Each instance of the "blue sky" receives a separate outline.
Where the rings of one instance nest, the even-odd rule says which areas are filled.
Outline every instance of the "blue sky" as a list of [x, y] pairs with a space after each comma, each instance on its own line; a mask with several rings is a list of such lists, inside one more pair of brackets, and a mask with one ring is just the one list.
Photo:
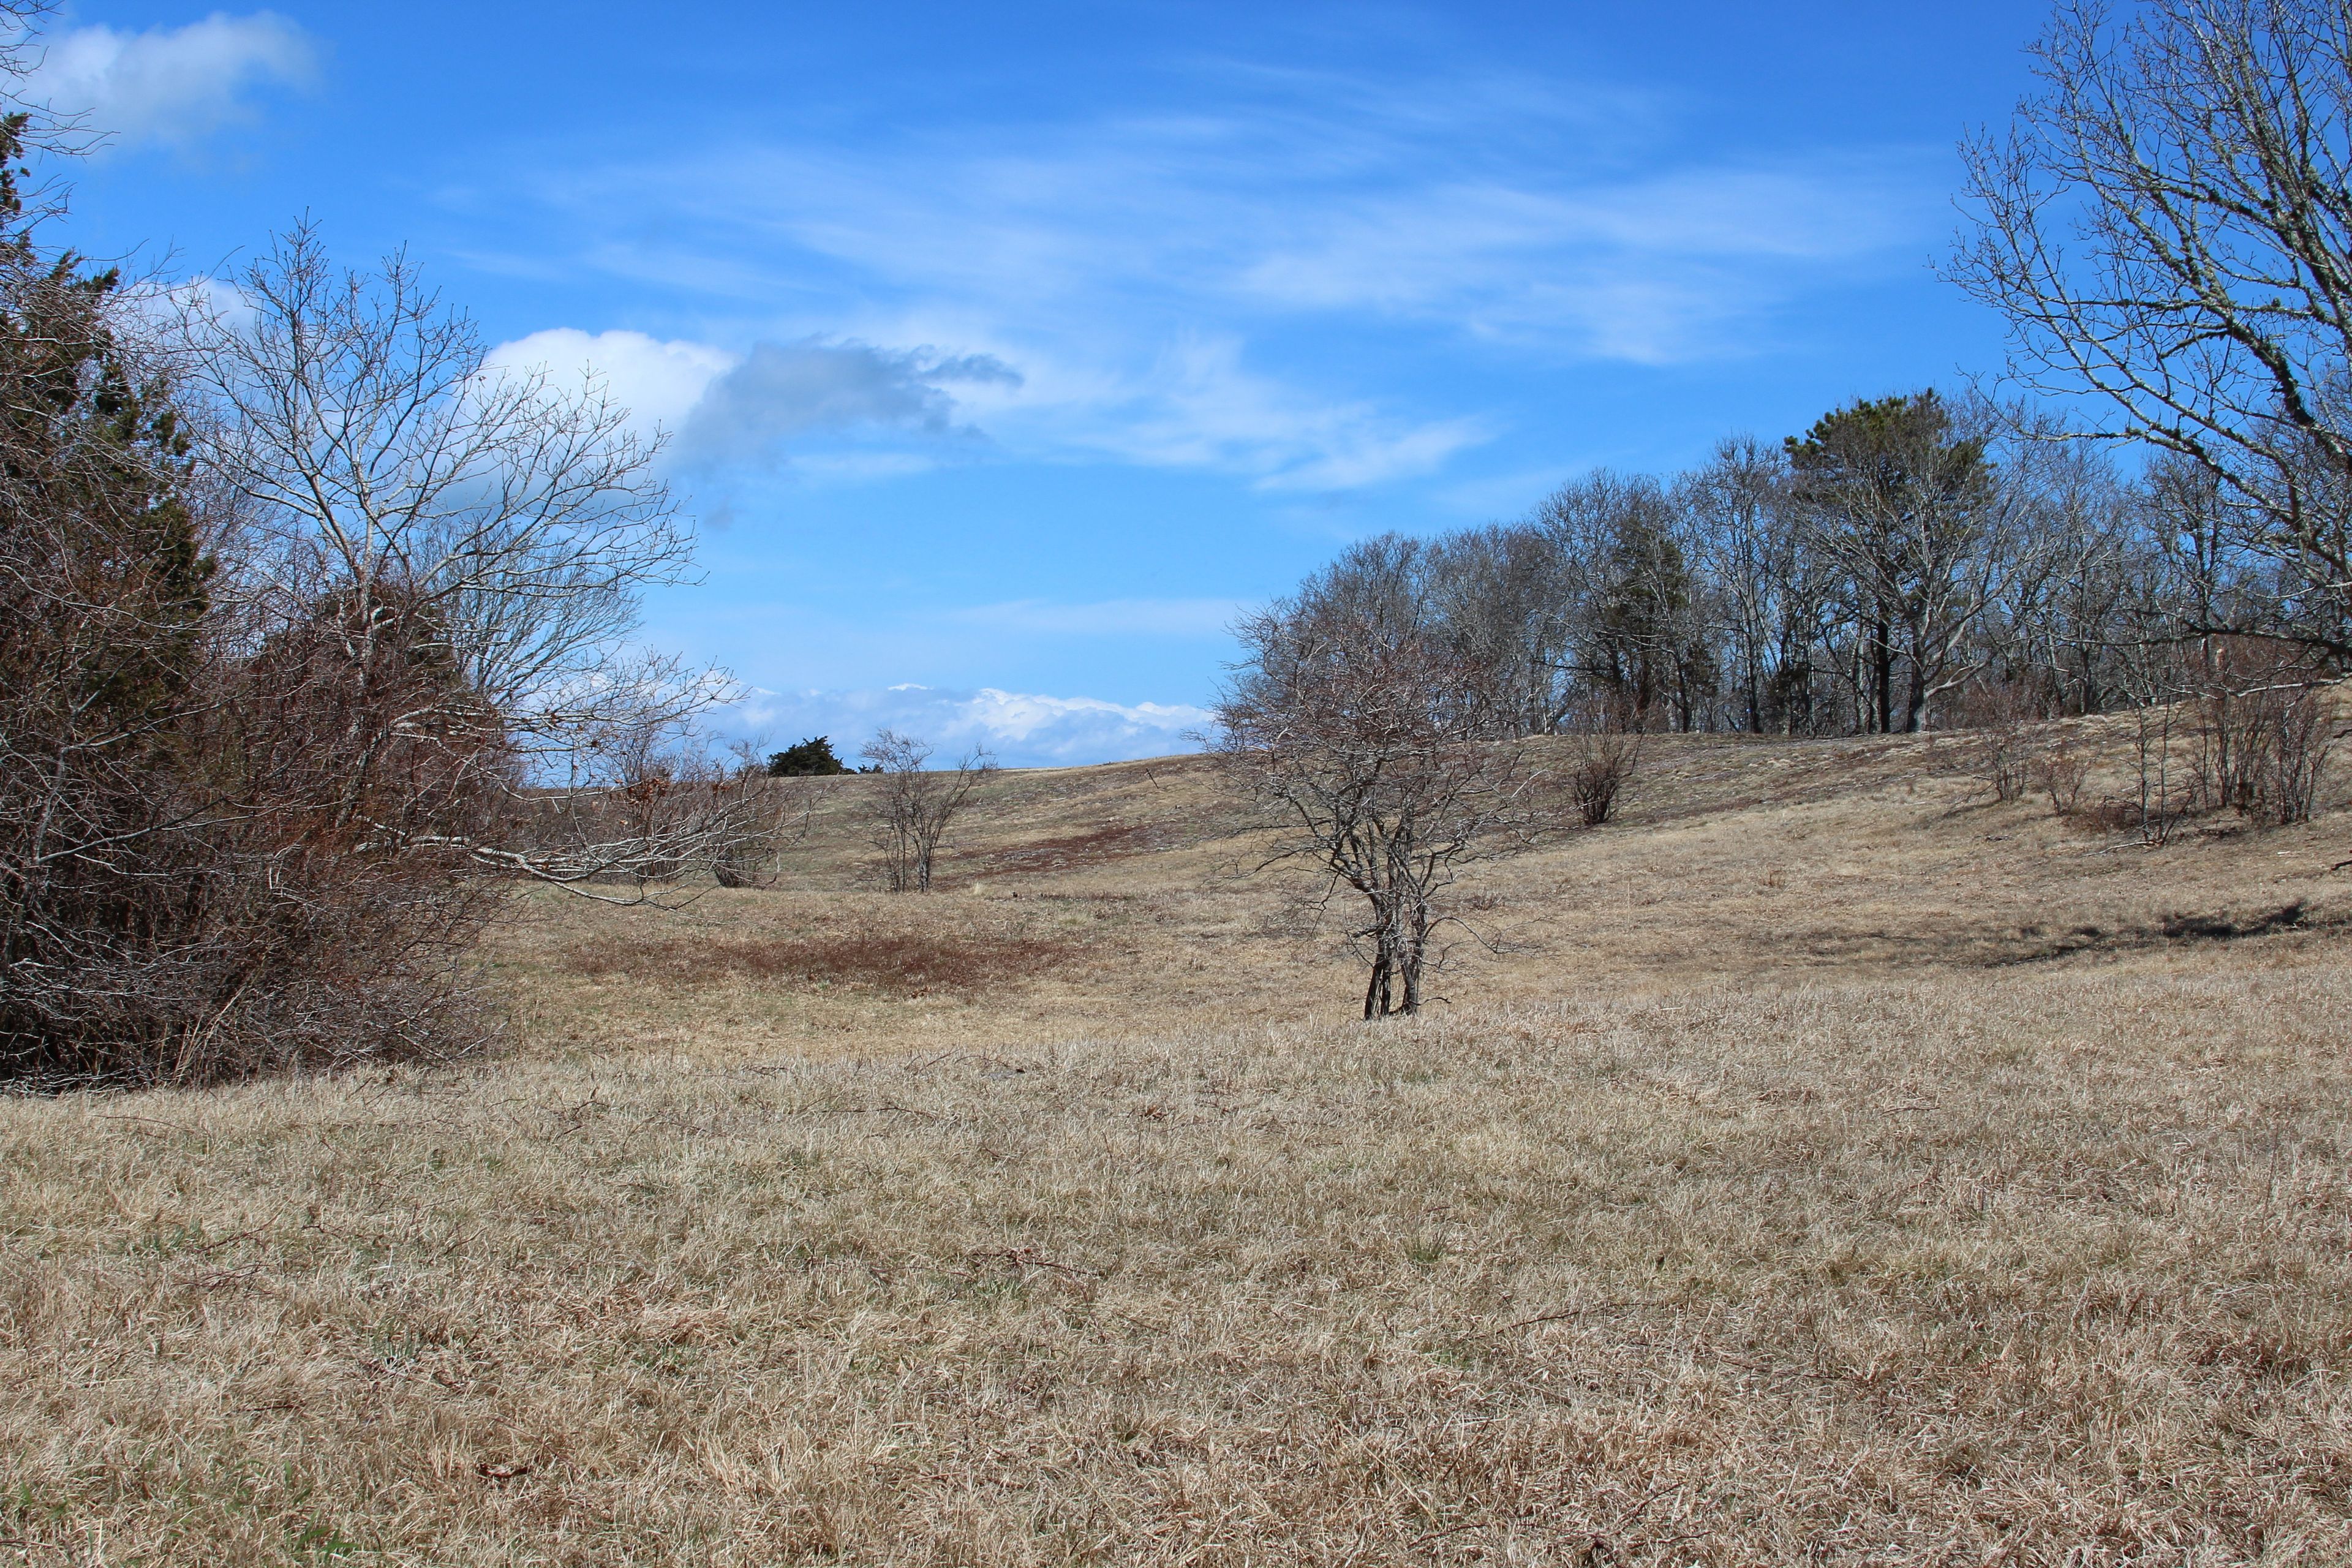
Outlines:
[[1347, 541], [1390, 528], [1429, 532], [1521, 515], [1558, 482], [1594, 465], [1663, 470], [1699, 460], [1723, 433], [1790, 434], [1832, 405], [1998, 366], [1999, 328], [1933, 276], [1952, 231], [1957, 137], [2008, 112], [2045, 3], [1463, 5], [285, 5], [266, 12], [90, 2], [62, 15], [29, 91], [118, 134], [72, 171], [76, 244], [211, 273], [303, 213], [355, 264], [403, 244], [510, 363], [597, 369], [646, 423], [671, 433], [671, 477], [700, 522], [706, 583], [652, 603], [648, 639], [729, 666], [759, 691], [729, 722], [783, 743], [823, 730], [853, 743], [884, 721], [1028, 764], [1181, 750], [1231, 652], [1222, 628], [1236, 606], [1282, 592]]

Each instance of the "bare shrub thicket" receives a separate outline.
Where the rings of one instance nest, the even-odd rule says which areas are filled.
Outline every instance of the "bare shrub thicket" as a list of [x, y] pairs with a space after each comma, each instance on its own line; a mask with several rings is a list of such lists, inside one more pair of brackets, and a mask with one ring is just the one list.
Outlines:
[[2309, 821], [2317, 808], [2336, 732], [2331, 712], [2315, 689], [2304, 689], [2280, 706], [2273, 724], [2269, 795], [2272, 820], [2282, 826]]
[[1580, 819], [1588, 828], [1602, 826], [1614, 816], [1621, 799], [1638, 766], [1643, 735], [1624, 722], [1621, 715], [1598, 708], [1588, 710], [1578, 725], [1578, 756], [1569, 779], [1570, 793]]
[[[460, 984], [453, 960], [492, 901], [486, 888], [457, 876], [457, 843], [484, 830], [515, 757], [494, 714], [448, 657], [438, 608], [401, 584], [364, 601], [337, 581], [267, 600], [253, 590], [281, 562], [254, 549], [236, 495], [210, 481], [171, 366], [125, 330], [110, 279], [81, 276], [70, 258], [43, 255], [21, 227], [0, 248], [0, 1079], [22, 1088], [69, 1081], [197, 1081], [268, 1068], [462, 1050], [482, 1038], [486, 1020]], [[0, 205], [12, 221], [24, 212], [12, 183], [0, 174]]]
[[512, 874], [583, 884], [668, 874], [739, 844], [759, 808], [727, 779], [627, 796], [630, 737], [670, 735], [724, 689], [704, 673], [617, 655], [645, 584], [680, 578], [690, 540], [617, 408], [531, 378], [491, 374], [469, 323], [436, 305], [399, 261], [375, 278], [334, 269], [309, 233], [292, 235], [236, 280], [236, 309], [189, 295], [163, 341], [67, 259], [43, 257], [20, 230], [0, 258], [0, 593], [9, 603], [0, 635], [0, 876], [8, 886], [0, 951], [0, 1077], [14, 1083], [205, 1081], [278, 1068], [466, 1053], [489, 1039], [495, 1022], [464, 980], [464, 958]]
[[2316, 801], [2335, 735], [2330, 715], [2312, 679], [2307, 662], [2279, 644], [2242, 639], [2216, 639], [2210, 647], [2199, 689], [2191, 699], [2190, 784], [2200, 805], [2278, 826], [2308, 820]]
[[1465, 865], [1521, 846], [1552, 814], [1540, 799], [1543, 779], [1507, 726], [1476, 666], [1411, 620], [1309, 594], [1244, 618], [1235, 628], [1246, 652], [1217, 705], [1217, 752], [1233, 775], [1272, 813], [1276, 843], [1259, 868], [1290, 861], [1310, 868], [1317, 879], [1311, 905], [1319, 913], [1342, 889], [1361, 900], [1361, 921], [1347, 924], [1348, 942], [1368, 969], [1363, 1017], [1417, 1013], [1426, 998], [1425, 979], [1445, 964], [1444, 929], [1461, 926], [1455, 881]]
[[[656, 771], [677, 768], [680, 741], [692, 716], [733, 692], [724, 677], [657, 654], [622, 651], [646, 587], [689, 580], [693, 537], [654, 468], [655, 449], [628, 432], [627, 415], [596, 383], [568, 390], [543, 369], [494, 371], [470, 320], [445, 307], [397, 255], [373, 276], [335, 268], [310, 229], [295, 229], [237, 278], [234, 310], [205, 294], [183, 297], [175, 331], [216, 426], [206, 455], [238, 510], [249, 594], [264, 618], [299, 617], [306, 604], [329, 593], [352, 603], [362, 652], [378, 600], [413, 601], [431, 616], [436, 649], [475, 709], [492, 716], [516, 763], [505, 830], [444, 843], [486, 869], [570, 884], [645, 884], [730, 854], [756, 826], [750, 795], [648, 787]], [[624, 832], [562, 832], [542, 842], [550, 795], [578, 804], [573, 819]]]
[[2116, 677], [2131, 714], [2131, 760], [2126, 790], [2101, 801], [2085, 814], [2096, 825], [2112, 831], [2129, 832], [2149, 847], [2167, 844], [2194, 809], [2195, 802], [2178, 748], [2188, 729], [2180, 704], [2186, 689], [2180, 647], [2168, 639], [2148, 639], [2126, 646]]
[[926, 892], [931, 888], [938, 852], [954, 823], [996, 767], [984, 750], [975, 749], [960, 759], [951, 769], [931, 770], [925, 766], [934, 751], [928, 743], [886, 727], [861, 750], [861, 755], [879, 772], [879, 781], [872, 804], [873, 824], [872, 845], [880, 855], [879, 868], [886, 886], [893, 892]]
[[2074, 817], [2080, 812], [2083, 793], [2087, 784], [2093, 766], [2093, 757], [2088, 748], [2070, 738], [2057, 738], [2036, 752], [2029, 763], [2029, 777], [2033, 787], [2045, 794], [2054, 813], [2063, 817]]
[[2032, 783], [2032, 752], [2030, 740], [2022, 727], [2012, 721], [1992, 729], [1979, 739], [1979, 752], [1983, 777], [2000, 802], [2010, 803], [2022, 798]]
[[[2284, 639], [2213, 638], [2149, 643], [2135, 649], [2129, 666], [2134, 703], [2134, 765], [2137, 798], [2109, 801], [2097, 814], [2115, 826], [2133, 828], [2148, 845], [2163, 844], [2198, 815], [2226, 812], [2259, 825], [2282, 826], [2309, 820], [2321, 803], [2337, 728], [2331, 691], [2315, 678], [2321, 665], [2305, 650]], [[2079, 792], [2088, 762], [2070, 752], [2064, 782]]]
[[1972, 689], [1962, 710], [1971, 727], [1969, 753], [1975, 771], [2000, 803], [2013, 803], [2037, 792], [2047, 799], [2053, 811], [2061, 817], [2077, 816], [2094, 763], [2093, 753], [2079, 737], [2048, 722], [2035, 693], [2021, 681], [1986, 680]]
[[2136, 800], [2129, 804], [2128, 817], [2142, 842], [2154, 847], [2168, 842], [2195, 809], [2196, 795], [2185, 765], [2177, 753], [2176, 742], [2182, 729], [2177, 707], [2169, 703], [2144, 706], [2134, 710]]
[[1969, 691], [1966, 710], [1975, 728], [1971, 749], [1976, 770], [2001, 804], [2021, 800], [2035, 784], [2043, 743], [2030, 723], [2034, 716], [2030, 701], [2010, 683], [1984, 681]]
[[502, 845], [478, 847], [479, 858], [508, 861], [521, 874], [606, 901], [635, 902], [676, 895], [674, 885], [702, 875], [726, 889], [772, 886], [784, 855], [805, 834], [814, 803], [797, 782], [770, 777], [763, 764], [740, 745], [726, 757], [715, 755], [692, 733], [665, 724], [619, 738], [607, 749], [593, 784], [574, 778], [564, 786], [523, 791]]

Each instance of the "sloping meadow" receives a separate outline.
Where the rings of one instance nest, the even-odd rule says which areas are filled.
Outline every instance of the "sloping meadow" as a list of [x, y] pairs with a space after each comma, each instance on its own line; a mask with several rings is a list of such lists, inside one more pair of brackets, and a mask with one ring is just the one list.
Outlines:
[[2219, 1563], [2352, 1561], [2352, 1246], [2347, 1167], [2352, 985], [2330, 945], [1890, 980], [1693, 985], [1665, 997], [1469, 1007], [1392, 1026], [1234, 1024], [1033, 1047], [865, 1057], [521, 1058], [464, 1075], [395, 1074], [0, 1106], [1, 1542], [26, 1563], [906, 1563], [1524, 1562]]

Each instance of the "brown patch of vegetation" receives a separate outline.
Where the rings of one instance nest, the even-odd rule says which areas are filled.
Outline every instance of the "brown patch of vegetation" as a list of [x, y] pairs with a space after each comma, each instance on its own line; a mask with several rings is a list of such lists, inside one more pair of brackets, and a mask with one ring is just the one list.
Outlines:
[[1154, 853], [1169, 847], [1173, 838], [1166, 824], [1117, 824], [1082, 833], [1054, 837], [996, 849], [961, 861], [955, 868], [968, 878], [995, 875], [1032, 875], [1094, 866]]
[[2339, 933], [2352, 927], [2352, 915], [2341, 911], [2316, 916], [2305, 900], [2276, 908], [2241, 914], [2221, 911], [2200, 913], [2168, 913], [2151, 921], [2128, 923], [2116, 930], [2091, 924], [2077, 926], [2053, 940], [2042, 941], [2046, 933], [2039, 926], [2026, 926], [2021, 934], [2029, 941], [2021, 951], [1994, 954], [1988, 962], [1997, 964], [2043, 962], [2082, 954], [2108, 953], [2191, 942], [2229, 942], [2288, 934], [2316, 935]]
[[594, 937], [575, 943], [567, 953], [570, 968], [583, 975], [690, 990], [736, 978], [769, 983], [856, 986], [920, 994], [934, 991], [982, 991], [1041, 973], [1068, 961], [1079, 949], [1068, 943], [1030, 939], [912, 932], [846, 932], [818, 936], [737, 939], [716, 937]]

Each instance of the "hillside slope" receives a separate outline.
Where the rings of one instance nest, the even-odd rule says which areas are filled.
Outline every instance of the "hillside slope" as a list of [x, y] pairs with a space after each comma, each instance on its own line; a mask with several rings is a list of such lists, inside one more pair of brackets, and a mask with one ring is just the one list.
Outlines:
[[1956, 740], [1783, 744], [1700, 737], [1658, 740], [1622, 822], [1486, 868], [1475, 890], [1499, 950], [1466, 952], [1424, 1018], [1352, 1023], [1357, 976], [1254, 864], [1250, 818], [1199, 758], [1005, 776], [973, 819], [934, 896], [857, 890], [859, 780], [824, 784], [787, 887], [713, 894], [670, 913], [542, 897], [484, 961], [518, 1007], [515, 1051], [467, 1068], [0, 1105], [0, 1563], [926, 1564], [1786, 1563], [2311, 1564], [2352, 1562], [2352, 1025], [2347, 811], [2270, 834], [2215, 823], [2158, 851], [2074, 827], [2037, 803], [1990, 804]]
[[[1258, 870], [1266, 839], [1205, 756], [1003, 774], [950, 844], [931, 898], [896, 898], [858, 886], [870, 858], [859, 811], [870, 780], [813, 781], [811, 823], [777, 889], [709, 893], [683, 910], [602, 910], [544, 895], [532, 922], [498, 954], [506, 979], [529, 996], [532, 1048], [866, 1049], [879, 1030], [914, 1048], [937, 1040], [1007, 1045], [1203, 1017], [1346, 1018], [1361, 986], [1336, 936], [1354, 910], [1339, 899], [1320, 921], [1296, 905], [1318, 884], [1288, 866]], [[1994, 803], [1966, 735], [1796, 742], [1734, 737], [1653, 737], [1619, 821], [1470, 871], [1471, 920], [1436, 990], [1455, 1004], [1654, 993], [1693, 983], [1922, 974], [2015, 964], [2166, 966], [2220, 940], [2243, 937], [2240, 961], [2263, 962], [2329, 940], [2352, 911], [2352, 822], [2339, 794], [2313, 825], [2263, 833], [2217, 818], [2158, 850], [2058, 817], [2045, 799]], [[2105, 758], [2085, 797], [2124, 789], [2125, 738], [2109, 721], [2070, 726]], [[844, 972], [830, 952], [880, 943], [918, 966], [906, 973]], [[687, 1016], [667, 1003], [682, 983], [700, 999]]]

